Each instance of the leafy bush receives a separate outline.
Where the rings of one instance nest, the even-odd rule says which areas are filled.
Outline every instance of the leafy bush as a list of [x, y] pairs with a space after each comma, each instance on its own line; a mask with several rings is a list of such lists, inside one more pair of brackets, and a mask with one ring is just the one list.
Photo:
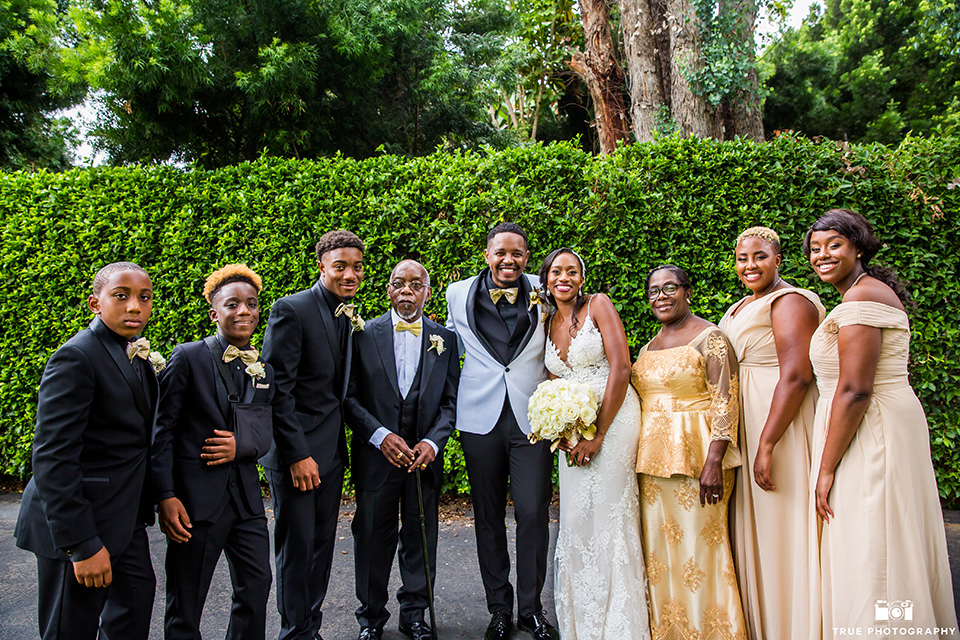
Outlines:
[[[85, 301], [94, 271], [105, 263], [126, 258], [138, 262], [152, 274], [158, 297], [147, 337], [165, 355], [178, 343], [203, 337], [212, 329], [199, 291], [205, 275], [226, 262], [247, 261], [264, 279], [263, 305], [311, 284], [317, 273], [311, 247], [322, 232], [340, 227], [355, 230], [367, 243], [366, 278], [357, 300], [365, 318], [388, 309], [385, 287], [392, 266], [402, 258], [417, 257], [429, 268], [436, 288], [426, 312], [443, 321], [445, 285], [481, 269], [484, 233], [499, 220], [516, 220], [531, 233], [531, 272], [552, 247], [573, 245], [586, 259], [588, 289], [608, 292], [619, 308], [633, 352], [656, 332], [656, 325], [643, 294], [643, 278], [654, 265], [671, 261], [688, 269], [694, 282], [694, 312], [716, 322], [728, 306], [744, 294], [733, 269], [732, 245], [740, 230], [761, 223], [780, 231], [784, 249], [783, 277], [820, 293], [829, 309], [839, 301], [834, 291], [817, 280], [799, 250], [803, 232], [827, 207], [849, 207], [868, 215], [887, 244], [878, 256], [911, 282], [918, 307], [913, 316], [912, 382], [927, 412], [941, 496], [947, 506], [960, 506], [960, 358], [952, 345], [960, 344], [960, 236], [957, 221], [960, 139], [908, 139], [895, 149], [878, 145], [852, 146], [782, 136], [767, 144], [665, 138], [655, 143], [632, 145], [607, 158], [595, 158], [568, 144], [516, 148], [489, 154], [440, 153], [415, 159], [386, 156], [360, 161], [339, 157], [313, 162], [266, 158], [213, 171], [183, 170], [168, 167], [79, 169], [57, 174], [46, 172], [0, 174], [0, 324], [0, 472], [28, 475], [37, 386], [46, 359], [62, 342], [90, 320]], [[468, 489], [461, 450], [455, 438], [447, 449], [447, 490]]]

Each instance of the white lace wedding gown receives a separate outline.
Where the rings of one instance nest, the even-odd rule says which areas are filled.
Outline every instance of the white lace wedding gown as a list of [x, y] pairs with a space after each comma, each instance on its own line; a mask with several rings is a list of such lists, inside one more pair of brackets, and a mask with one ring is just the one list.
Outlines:
[[[560, 457], [560, 519], [555, 561], [555, 601], [559, 632], [563, 640], [645, 640], [650, 638], [645, 573], [641, 542], [638, 486], [636, 468], [640, 422], [640, 405], [635, 391], [629, 384], [622, 406], [606, 433], [601, 449], [586, 467], [568, 467], [564, 456]], [[552, 340], [546, 340], [545, 365], [555, 376], [589, 384], [602, 400], [610, 370], [600, 333], [589, 314], [569, 347], [567, 363], [562, 360]]]

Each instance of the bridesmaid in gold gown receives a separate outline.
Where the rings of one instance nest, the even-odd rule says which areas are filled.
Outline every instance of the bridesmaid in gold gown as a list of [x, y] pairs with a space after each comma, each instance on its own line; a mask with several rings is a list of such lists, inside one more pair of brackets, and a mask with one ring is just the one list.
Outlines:
[[811, 357], [821, 395], [816, 410], [813, 470], [814, 504], [822, 532], [819, 550], [823, 638], [834, 638], [844, 629], [847, 637], [886, 637], [929, 634], [931, 629], [950, 629], [939, 638], [957, 638], [957, 625], [944, 529], [924, 412], [908, 381], [910, 327], [905, 307], [912, 306], [907, 290], [890, 269], [868, 265], [881, 246], [866, 219], [850, 210], [829, 210], [806, 233], [803, 248], [818, 276], [841, 292], [844, 300], [826, 318], [811, 340]]
[[731, 342], [740, 365], [740, 443], [743, 464], [734, 495], [733, 544], [738, 580], [749, 637], [755, 640], [810, 640], [819, 634], [819, 594], [812, 598], [809, 570], [809, 484], [813, 421], [817, 395], [809, 353], [810, 339], [826, 312], [816, 293], [794, 287], [778, 276], [781, 257], [779, 236], [769, 227], [753, 227], [740, 234], [735, 249], [736, 271], [742, 283], [752, 293], [730, 307], [718, 325]]
[[645, 288], [653, 311], [662, 326], [657, 335], [644, 347], [632, 369], [631, 381], [641, 398], [642, 411], [637, 470], [640, 475], [642, 540], [647, 569], [651, 632], [654, 640], [743, 639], [746, 635], [728, 531], [728, 505], [736, 468], [740, 463], [737, 445], [738, 399], [738, 370], [736, 357], [725, 336], [715, 325], [690, 313], [691, 285], [686, 273], [676, 266], [664, 265], [649, 272]]

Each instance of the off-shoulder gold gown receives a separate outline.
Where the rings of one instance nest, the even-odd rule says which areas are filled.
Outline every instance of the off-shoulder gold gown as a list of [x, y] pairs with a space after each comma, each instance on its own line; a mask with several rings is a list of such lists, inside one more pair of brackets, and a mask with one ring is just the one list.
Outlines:
[[795, 417], [776, 446], [771, 474], [776, 491], [763, 491], [753, 480], [753, 467], [780, 373], [771, 315], [773, 303], [784, 295], [801, 295], [816, 307], [819, 321], [823, 321], [825, 310], [816, 294], [805, 289], [789, 288], [774, 291], [734, 312], [744, 301], [732, 305], [718, 324], [734, 347], [740, 366], [741, 417], [739, 437], [743, 462], [735, 489], [732, 525], [733, 549], [745, 618], [751, 640], [811, 640], [819, 637], [819, 607], [819, 595], [812, 597], [809, 561], [810, 535], [808, 510], [814, 415], [818, 394], [815, 385], [811, 385]]
[[[838, 331], [844, 326], [863, 325], [882, 329], [882, 341], [871, 401], [853, 439], [837, 467], [829, 502], [835, 517], [825, 524], [815, 515], [813, 488], [811, 492], [812, 529], [822, 528], [819, 550], [823, 638], [833, 640], [844, 629], [848, 638], [917, 636], [916, 629], [952, 629], [938, 638], [957, 638], [957, 624], [943, 523], [924, 412], [909, 383], [907, 369], [910, 333], [907, 315], [900, 310], [878, 302], [862, 301], [839, 304], [827, 317], [813, 336], [810, 353], [820, 392], [816, 413], [811, 486], [815, 488], [832, 404], [839, 378]], [[818, 556], [814, 547], [810, 560], [816, 564]]]
[[[728, 506], [736, 468], [740, 463], [737, 446], [738, 396], [737, 361], [724, 334], [711, 325], [685, 346], [653, 351], [644, 346], [632, 370], [632, 382], [641, 397], [641, 432], [637, 468], [640, 478], [642, 537], [647, 572], [652, 636], [656, 640], [725, 640], [746, 638], [728, 530]], [[715, 440], [731, 441], [723, 460], [723, 500], [717, 504], [701, 506], [699, 498], [699, 478], [710, 444]]]

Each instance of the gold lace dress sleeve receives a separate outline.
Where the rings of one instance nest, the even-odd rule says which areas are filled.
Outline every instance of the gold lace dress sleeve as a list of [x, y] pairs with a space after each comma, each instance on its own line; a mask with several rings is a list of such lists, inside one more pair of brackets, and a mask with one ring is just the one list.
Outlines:
[[705, 368], [707, 389], [711, 399], [707, 414], [707, 420], [710, 426], [710, 441], [725, 440], [730, 442], [728, 452], [732, 455], [725, 455], [723, 468], [729, 469], [740, 465], [740, 458], [737, 450], [739, 414], [739, 366], [735, 352], [726, 336], [718, 329], [713, 329], [701, 337], [695, 347], [702, 353]]

